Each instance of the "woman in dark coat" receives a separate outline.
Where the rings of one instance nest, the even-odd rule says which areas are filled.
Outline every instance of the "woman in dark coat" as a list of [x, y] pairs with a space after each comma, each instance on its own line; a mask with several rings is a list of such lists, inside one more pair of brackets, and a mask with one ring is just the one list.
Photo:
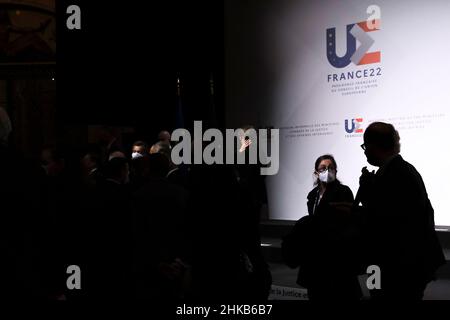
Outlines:
[[309, 215], [300, 219], [296, 224], [291, 234], [284, 238], [283, 245], [283, 254], [288, 265], [294, 268], [300, 266], [297, 283], [308, 289], [309, 300], [359, 300], [362, 294], [357, 275], [361, 273], [359, 261], [358, 221], [350, 209], [354, 199], [353, 194], [349, 187], [340, 183], [336, 178], [337, 166], [334, 157], [330, 155], [323, 155], [316, 160], [314, 173], [317, 178], [316, 185], [307, 197], [307, 206]]

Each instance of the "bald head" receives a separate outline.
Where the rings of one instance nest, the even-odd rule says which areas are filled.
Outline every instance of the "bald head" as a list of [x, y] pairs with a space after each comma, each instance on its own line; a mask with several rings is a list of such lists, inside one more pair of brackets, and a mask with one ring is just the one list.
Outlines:
[[392, 124], [381, 122], [374, 122], [368, 126], [364, 134], [364, 138], [365, 154], [369, 163], [376, 166], [382, 165], [386, 160], [400, 152], [400, 138], [398, 132]]
[[400, 152], [400, 139], [399, 135], [397, 131], [392, 124], [381, 122], [374, 122], [369, 125], [364, 134], [364, 143], [374, 145], [384, 150], [391, 151], [398, 153]]

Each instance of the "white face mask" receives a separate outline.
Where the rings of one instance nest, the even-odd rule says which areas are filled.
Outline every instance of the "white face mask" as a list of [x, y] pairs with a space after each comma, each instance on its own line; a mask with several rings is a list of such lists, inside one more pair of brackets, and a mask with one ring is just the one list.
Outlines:
[[132, 156], [132, 160], [133, 159], [139, 158], [144, 156], [138, 152], [133, 152], [131, 156]]
[[334, 181], [335, 181], [336, 177], [335, 173], [332, 171], [326, 170], [324, 171], [319, 173], [319, 180], [324, 183], [330, 183]]

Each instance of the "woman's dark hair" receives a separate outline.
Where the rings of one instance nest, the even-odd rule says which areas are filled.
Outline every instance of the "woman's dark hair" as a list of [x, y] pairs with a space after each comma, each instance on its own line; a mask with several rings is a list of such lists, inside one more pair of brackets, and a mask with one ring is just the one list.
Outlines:
[[[329, 154], [325, 154], [317, 158], [317, 159], [315, 162], [315, 172], [317, 172], [320, 164], [323, 160], [330, 160], [332, 163], [334, 167], [336, 172], [337, 172], [337, 164], [333, 156]], [[317, 179], [314, 184], [317, 185], [319, 184], [319, 179]], [[336, 176], [336, 182], [340, 183]]]

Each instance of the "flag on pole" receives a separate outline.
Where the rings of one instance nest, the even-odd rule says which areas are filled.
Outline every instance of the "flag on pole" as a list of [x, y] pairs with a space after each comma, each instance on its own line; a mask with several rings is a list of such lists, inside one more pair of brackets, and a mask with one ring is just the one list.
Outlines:
[[175, 120], [175, 129], [180, 128], [184, 128], [184, 119], [182, 102], [181, 95], [181, 86], [180, 77], [178, 77], [177, 80], [177, 100]]
[[217, 119], [216, 115], [215, 98], [215, 93], [214, 89], [215, 85], [213, 75], [213, 73], [211, 73], [210, 78], [210, 104], [208, 112], [208, 127], [211, 128], [217, 128]]

